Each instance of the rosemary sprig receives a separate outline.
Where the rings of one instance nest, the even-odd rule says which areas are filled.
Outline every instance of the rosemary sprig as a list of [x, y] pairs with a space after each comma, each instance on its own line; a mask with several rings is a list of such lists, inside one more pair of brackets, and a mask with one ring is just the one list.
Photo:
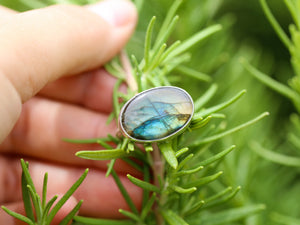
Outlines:
[[[55, 196], [47, 202], [46, 201], [47, 188], [48, 174], [46, 173], [44, 177], [42, 196], [42, 200], [39, 195], [38, 195], [29, 173], [28, 167], [28, 163], [21, 159], [22, 173], [22, 189], [23, 199], [26, 216], [14, 212], [2, 205], [2, 209], [10, 215], [30, 225], [50, 225], [54, 217], [60, 209], [66, 202], [76, 190], [83, 181], [88, 173], [88, 168], [82, 175], [62, 197], [56, 204], [54, 204], [58, 196]], [[83, 201], [79, 201], [75, 207], [71, 211], [60, 223], [60, 225], [66, 225], [72, 220], [74, 216], [78, 211]], [[34, 204], [32, 208], [31, 202]]]

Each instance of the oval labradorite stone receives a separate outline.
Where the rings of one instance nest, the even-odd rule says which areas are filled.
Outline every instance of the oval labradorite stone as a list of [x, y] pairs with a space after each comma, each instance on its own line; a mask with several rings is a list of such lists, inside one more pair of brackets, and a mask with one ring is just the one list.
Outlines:
[[192, 99], [188, 93], [181, 88], [170, 86], [163, 87], [153, 88], [140, 93], [127, 102], [122, 109], [120, 116], [120, 125], [123, 132], [128, 137], [141, 142], [147, 142], [163, 140], [177, 133], [189, 124], [193, 114], [194, 108]]

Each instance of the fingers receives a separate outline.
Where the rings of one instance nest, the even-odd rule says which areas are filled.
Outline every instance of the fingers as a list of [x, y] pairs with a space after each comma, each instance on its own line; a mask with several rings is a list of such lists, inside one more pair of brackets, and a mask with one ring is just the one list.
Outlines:
[[[105, 177], [105, 173], [98, 170], [91, 169], [86, 178], [78, 189], [73, 195], [77, 201], [83, 199], [84, 201], [81, 207], [80, 212], [81, 215], [101, 217], [104, 218], [120, 218], [120, 215], [118, 211], [120, 208], [128, 210], [128, 207], [112, 177]], [[47, 192], [49, 198], [58, 193], [65, 193], [82, 174], [85, 170], [83, 169], [65, 166], [55, 166], [51, 164], [41, 163], [34, 161], [29, 161], [29, 171], [38, 193], [41, 194], [44, 173], [48, 171], [48, 188]], [[19, 202], [21, 199], [21, 189], [20, 182], [21, 170], [19, 165], [17, 171], [15, 165], [11, 165], [13, 160], [13, 164], [20, 162], [17, 160], [7, 159], [0, 156], [0, 171], [14, 170], [14, 174], [0, 174], [0, 183], [1, 193], [5, 193], [0, 202]], [[139, 208], [141, 204], [142, 194], [142, 190], [133, 184], [124, 176], [120, 176], [121, 181], [137, 207]], [[72, 207], [68, 206], [65, 211], [66, 211]], [[0, 211], [0, 220], [3, 215]], [[74, 205], [74, 201], [69, 204]]]
[[91, 72], [85, 73], [81, 75], [63, 78], [49, 84], [38, 93], [44, 96], [62, 101], [65, 101], [70, 103], [79, 104], [91, 109], [101, 112], [109, 113], [113, 110], [112, 102], [113, 88], [117, 79], [110, 75], [103, 69], [99, 69]]
[[0, 5], [0, 27], [12, 18], [12, 16], [16, 14], [16, 12], [12, 10], [7, 8]]
[[[105, 177], [105, 172], [91, 169], [83, 183], [74, 194], [74, 197], [78, 200], [84, 199], [84, 201], [80, 210], [80, 215], [84, 215], [89, 216], [105, 218], [120, 218], [121, 216], [118, 211], [121, 208], [129, 211], [129, 208], [122, 196], [112, 177], [113, 176]], [[38, 163], [32, 165], [30, 170], [36, 180], [37, 185], [42, 184], [42, 174], [48, 170], [49, 178], [48, 192], [50, 195], [58, 192], [65, 193], [70, 186], [80, 177], [84, 170], [82, 169], [71, 168], [63, 166], [61, 167], [55, 167], [50, 164], [46, 165]], [[138, 208], [140, 207], [142, 199], [142, 190], [133, 184], [124, 176], [120, 176], [121, 181], [124, 186]], [[37, 186], [37, 189], [42, 187]]]
[[[15, 15], [13, 20], [0, 30], [1, 56], [1, 71], [13, 84], [16, 88], [22, 99], [26, 100], [39, 90], [48, 82], [54, 80], [63, 75], [80, 73], [80, 72], [97, 67], [104, 63], [117, 53], [125, 44], [133, 31], [136, 18], [136, 14], [132, 4], [126, 1], [112, 0], [114, 1], [105, 1], [92, 8], [97, 12], [106, 19], [104, 19], [84, 8], [75, 6], [71, 6], [57, 5], [42, 9], [30, 11]], [[119, 17], [123, 18], [122, 22]]]
[[[117, 128], [115, 122], [109, 125], [105, 125], [108, 118], [108, 114], [99, 113], [77, 106], [57, 102], [41, 98], [35, 97], [24, 104], [21, 116], [13, 130], [0, 146], [0, 152], [10, 154], [14, 153], [20, 155], [24, 155], [42, 159], [49, 161], [73, 165], [91, 167], [95, 167], [106, 170], [108, 161], [95, 161], [82, 159], [75, 156], [75, 153], [80, 150], [102, 149], [101, 145], [91, 144], [87, 145], [79, 144], [71, 144], [63, 141], [63, 138], [80, 139], [88, 139], [98, 137], [105, 137], [109, 134], [115, 135]], [[129, 173], [138, 174], [131, 167], [121, 160], [117, 160], [115, 170], [124, 173]]]
[[[97, 113], [93, 111], [76, 106], [52, 101], [45, 99], [35, 97], [24, 104], [23, 110], [21, 116], [13, 130], [10, 134], [0, 146], [0, 151], [6, 153], [13, 153], [30, 156], [43, 159], [50, 161], [60, 162], [65, 164], [80, 165], [91, 167], [94, 166], [105, 170], [107, 167], [107, 161], [94, 161], [81, 159], [75, 156], [76, 151], [86, 149], [101, 149], [101, 145], [79, 145], [67, 143], [62, 140], [63, 138], [80, 139], [88, 139], [98, 137], [106, 137], [108, 133], [114, 135], [117, 131], [116, 124], [112, 123], [109, 125], [105, 125], [108, 118], [108, 114]], [[133, 171], [125, 162], [118, 162], [117, 166], [117, 170], [122, 170], [125, 172]]]
[[[64, 6], [58, 5], [14, 15], [0, 30], [0, 89], [4, 97], [0, 99], [1, 108], [0, 115], [0, 124], [5, 123], [5, 127], [12, 127], [20, 112], [20, 104], [28, 99], [36, 93], [49, 82], [55, 80], [64, 75], [75, 74], [98, 67], [109, 60], [112, 57], [123, 47], [128, 40], [134, 29], [136, 21], [136, 11], [133, 5], [128, 1], [113, 0], [102, 2], [93, 7], [94, 13], [82, 7], [74, 6]], [[1, 133], [0, 142], [5, 134]]]

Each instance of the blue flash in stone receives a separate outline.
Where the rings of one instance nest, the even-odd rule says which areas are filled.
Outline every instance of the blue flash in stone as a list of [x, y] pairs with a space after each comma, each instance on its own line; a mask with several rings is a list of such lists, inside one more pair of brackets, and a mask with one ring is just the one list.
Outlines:
[[140, 142], [145, 142], [160, 141], [179, 133], [181, 131], [189, 124], [193, 115], [194, 107], [192, 99], [188, 93], [181, 88], [170, 86], [164, 86], [150, 89], [140, 93], [127, 102], [122, 109], [120, 115], [120, 127], [125, 135], [130, 138]]

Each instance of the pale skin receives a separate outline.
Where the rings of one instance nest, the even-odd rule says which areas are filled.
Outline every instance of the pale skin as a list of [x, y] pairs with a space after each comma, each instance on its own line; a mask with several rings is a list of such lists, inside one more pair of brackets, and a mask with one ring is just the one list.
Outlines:
[[[21, 157], [30, 162], [30, 172], [37, 189], [41, 191], [43, 175], [47, 171], [49, 175], [48, 193], [50, 197], [56, 194], [63, 194], [79, 177], [83, 173], [85, 168], [90, 168], [87, 178], [55, 219], [53, 224], [57, 224], [79, 200], [84, 199], [80, 214], [88, 216], [111, 218], [120, 218], [118, 208], [129, 209], [111, 177], [106, 178], [105, 173], [107, 162], [85, 160], [75, 157], [75, 152], [82, 149], [96, 149], [100, 146], [90, 145], [76, 145], [64, 142], [62, 138], [84, 139], [88, 138], [103, 137], [109, 133], [116, 134], [117, 130], [116, 124], [106, 125], [106, 121], [112, 108], [112, 90], [116, 80], [101, 67], [122, 49], [134, 31], [137, 19], [136, 8], [127, 0], [110, 0], [89, 7], [70, 6], [54, 6], [22, 13], [18, 13], [3, 7], [0, 8], [0, 186], [0, 205], [4, 205], [12, 210], [23, 213], [20, 183], [21, 168], [19, 161]], [[122, 161], [118, 161], [114, 169], [119, 172], [122, 181], [138, 207], [141, 203], [141, 190], [129, 182], [124, 175], [128, 173], [140, 175]], [[0, 224], [12, 225], [18, 223], [0, 209]]]

